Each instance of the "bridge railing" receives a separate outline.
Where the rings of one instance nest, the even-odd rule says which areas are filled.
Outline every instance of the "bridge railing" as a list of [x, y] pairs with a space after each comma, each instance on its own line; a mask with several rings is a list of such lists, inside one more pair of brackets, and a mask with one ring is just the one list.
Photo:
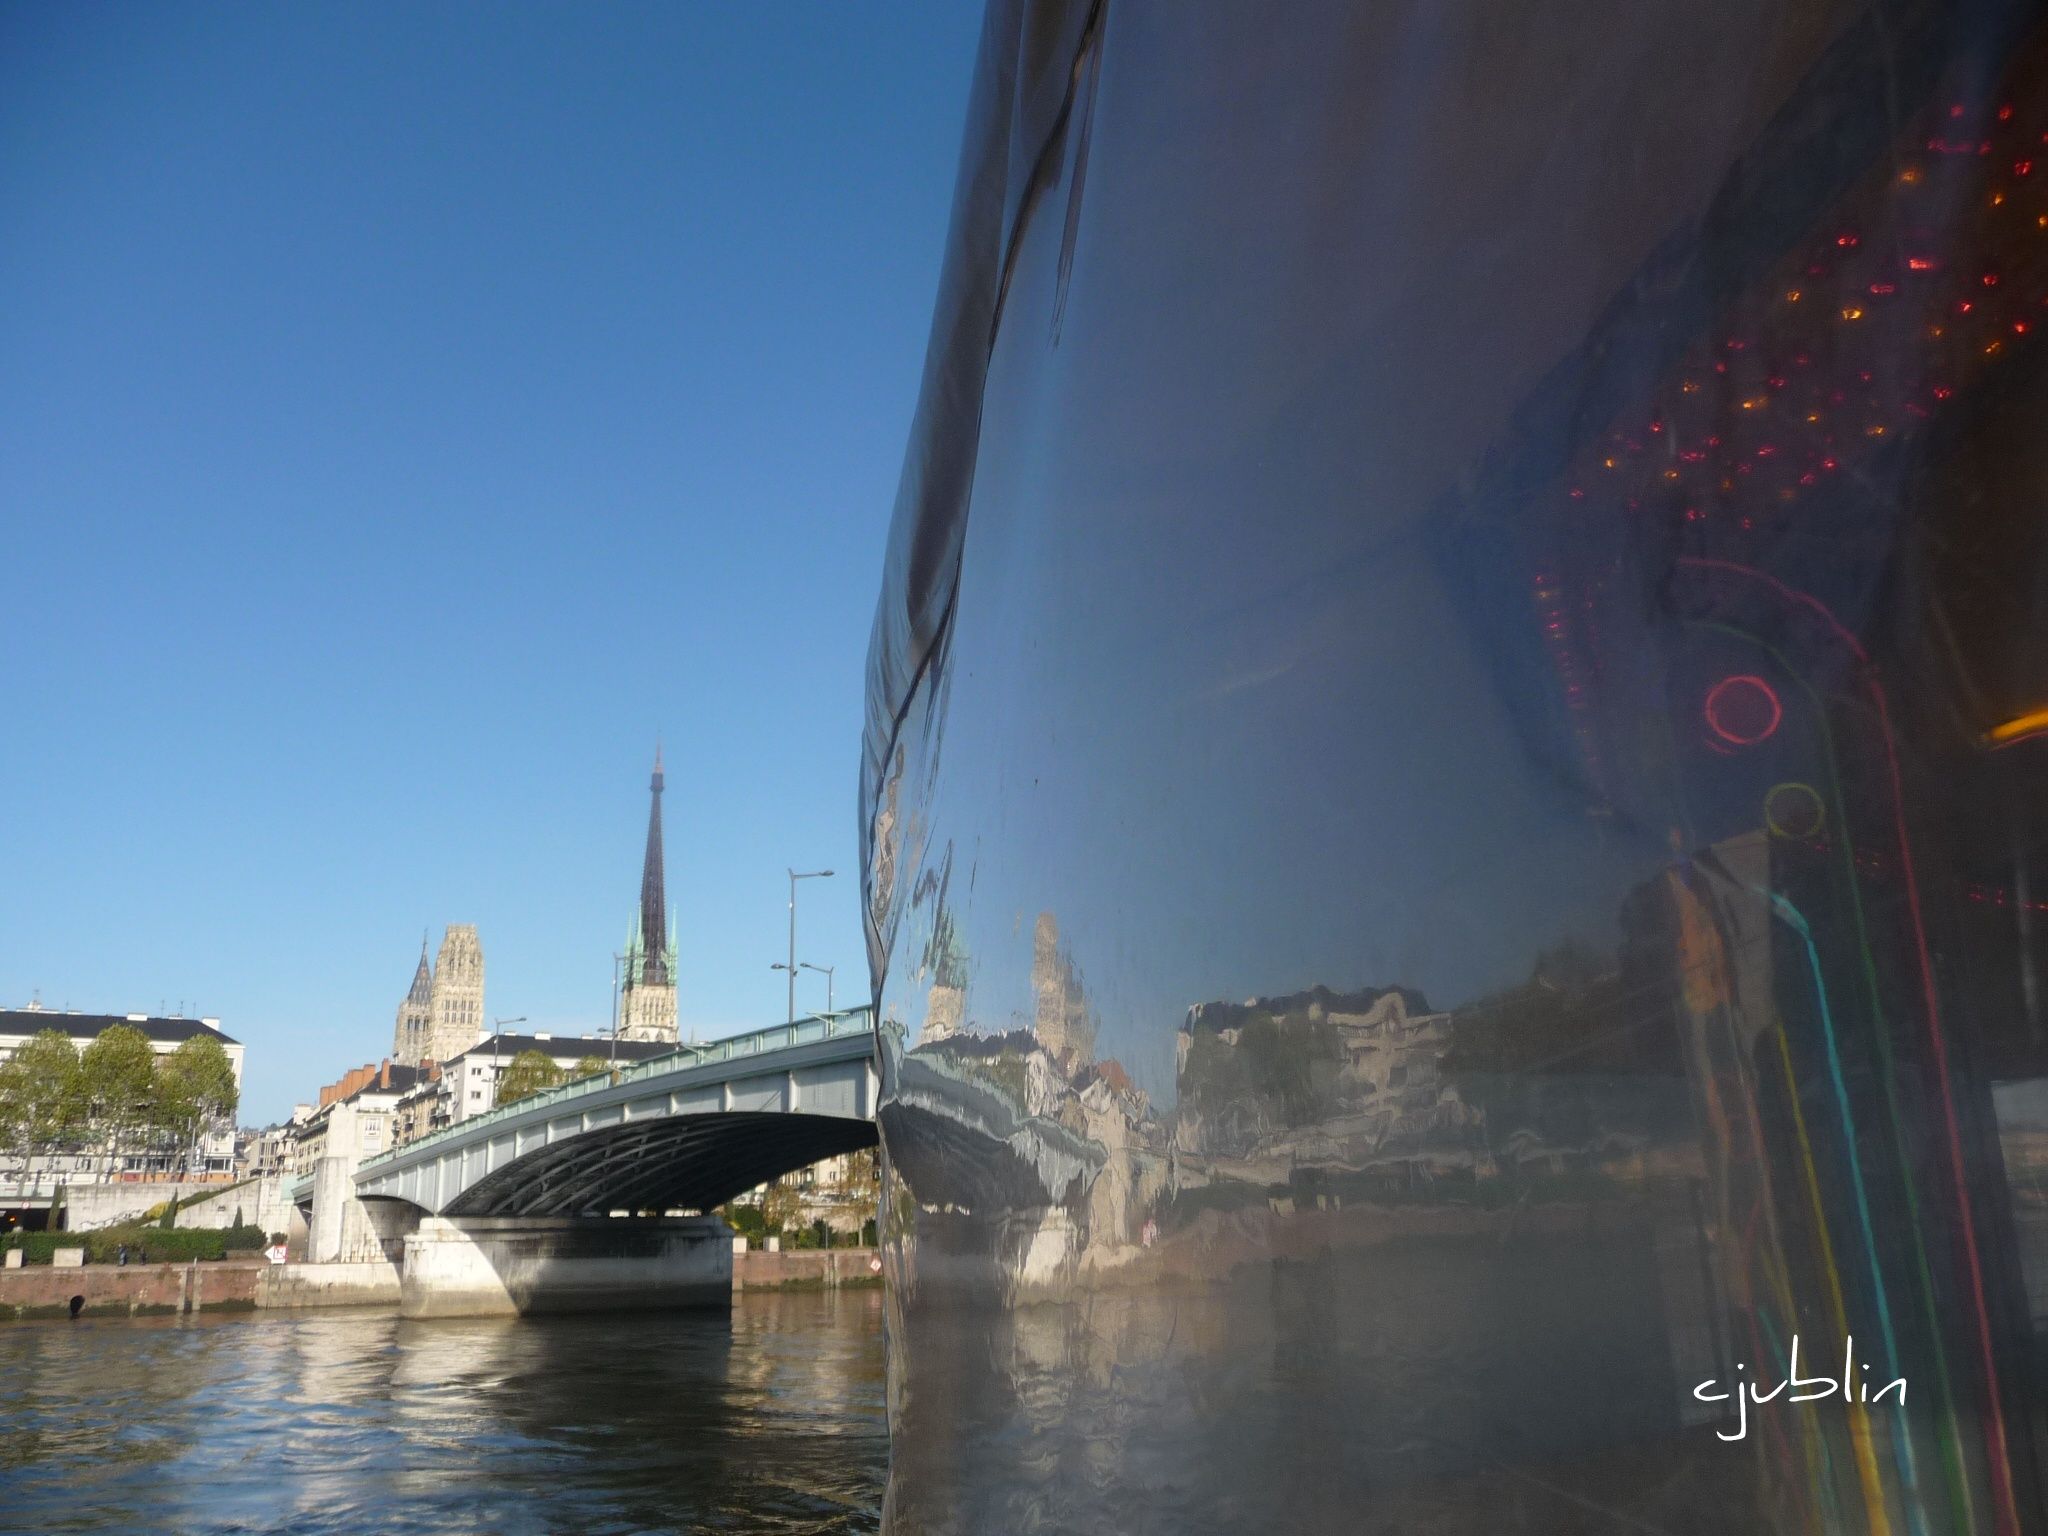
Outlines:
[[433, 1145], [471, 1137], [484, 1127], [626, 1084], [686, 1069], [742, 1060], [793, 1046], [872, 1031], [871, 1008], [862, 1007], [815, 1015], [702, 1044], [681, 1045], [674, 1051], [645, 1059], [630, 1066], [601, 1072], [495, 1107], [361, 1161], [359, 1171], [368, 1170]]

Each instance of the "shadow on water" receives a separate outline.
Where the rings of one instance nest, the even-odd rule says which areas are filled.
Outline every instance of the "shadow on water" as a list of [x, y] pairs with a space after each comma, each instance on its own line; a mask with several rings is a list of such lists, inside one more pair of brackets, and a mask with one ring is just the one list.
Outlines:
[[732, 1312], [409, 1323], [383, 1312], [15, 1328], [1, 1335], [0, 1526], [48, 1531], [535, 1532], [715, 1531], [833, 1533], [875, 1529], [887, 1460], [878, 1293], [736, 1297]]

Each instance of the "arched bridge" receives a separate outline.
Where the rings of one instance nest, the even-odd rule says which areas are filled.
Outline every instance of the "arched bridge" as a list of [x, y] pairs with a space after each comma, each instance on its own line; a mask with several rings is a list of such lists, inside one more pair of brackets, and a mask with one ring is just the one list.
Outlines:
[[586, 1078], [475, 1116], [361, 1163], [353, 1175], [357, 1199], [406, 1201], [429, 1215], [453, 1217], [570, 1217], [681, 1209], [706, 1211], [767, 1180], [832, 1155], [875, 1145], [876, 1086], [871, 1010], [865, 1008], [820, 1015], [652, 1058], [612, 1074]]

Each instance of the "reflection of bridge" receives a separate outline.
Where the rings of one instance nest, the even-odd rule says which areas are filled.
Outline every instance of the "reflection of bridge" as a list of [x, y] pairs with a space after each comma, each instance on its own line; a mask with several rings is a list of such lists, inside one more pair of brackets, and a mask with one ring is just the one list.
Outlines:
[[[310, 1214], [313, 1259], [347, 1258], [404, 1241], [404, 1281], [409, 1311], [528, 1310], [538, 1304], [643, 1304], [676, 1289], [708, 1295], [716, 1286], [705, 1266], [718, 1268], [729, 1285], [731, 1251], [723, 1225], [700, 1214], [759, 1184], [832, 1155], [872, 1146], [877, 1088], [870, 1012], [862, 1008], [813, 1017], [672, 1053], [568, 1084], [477, 1115], [350, 1168], [330, 1158], [293, 1192]], [[484, 1284], [478, 1249], [495, 1278]]]

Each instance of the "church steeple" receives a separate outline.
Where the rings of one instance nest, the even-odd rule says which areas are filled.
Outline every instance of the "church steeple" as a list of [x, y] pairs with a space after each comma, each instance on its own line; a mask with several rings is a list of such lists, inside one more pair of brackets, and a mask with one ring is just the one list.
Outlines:
[[638, 914], [626, 953], [618, 1023], [619, 1037], [631, 1041], [673, 1043], [677, 1040], [676, 949], [666, 919], [661, 804], [664, 781], [661, 752], [658, 743], [650, 788], [651, 800]]
[[666, 923], [661, 802], [664, 784], [661, 750], [658, 743], [651, 781], [651, 803], [640, 897], [640, 925], [641, 949], [639, 983], [649, 986], [665, 986], [671, 983], [665, 950]]
[[430, 1003], [432, 974], [428, 951], [429, 935], [423, 932], [421, 953], [413, 981], [408, 993], [407, 1001], [423, 1005]]

